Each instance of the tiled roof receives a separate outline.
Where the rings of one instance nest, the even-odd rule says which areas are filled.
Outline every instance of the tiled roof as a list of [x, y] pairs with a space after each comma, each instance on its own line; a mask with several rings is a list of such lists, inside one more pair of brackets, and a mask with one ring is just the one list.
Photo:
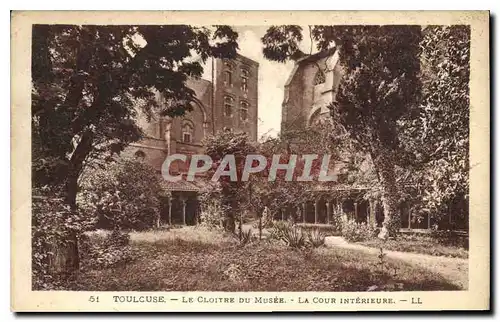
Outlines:
[[198, 192], [214, 184], [210, 181], [197, 178], [196, 179], [195, 181], [188, 181], [184, 180], [176, 181], [165, 181], [163, 186], [165, 190], [170, 191], [191, 191]]

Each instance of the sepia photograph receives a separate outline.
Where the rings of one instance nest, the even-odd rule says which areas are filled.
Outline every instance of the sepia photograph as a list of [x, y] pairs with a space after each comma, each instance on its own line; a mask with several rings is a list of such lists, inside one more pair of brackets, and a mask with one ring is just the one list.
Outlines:
[[[435, 305], [421, 302], [420, 292], [448, 291], [462, 297], [468, 290], [483, 294], [476, 306], [489, 307], [489, 182], [481, 173], [489, 174], [489, 114], [488, 45], [480, 63], [472, 66], [473, 41], [488, 43], [488, 12], [462, 12], [464, 19], [423, 19], [418, 23], [330, 19], [292, 20], [225, 19], [200, 20], [183, 17], [183, 23], [105, 23], [44, 19], [24, 24], [26, 50], [29, 82], [22, 107], [23, 127], [13, 121], [13, 139], [26, 132], [24, 187], [22, 206], [14, 216], [23, 217], [22, 237], [23, 271], [30, 274], [13, 273], [40, 299], [53, 294], [87, 294], [84, 305], [99, 304], [106, 296], [109, 305], [168, 303], [167, 310], [179, 302], [231, 311], [230, 305], [276, 305], [278, 310], [323, 305], [319, 310], [337, 310], [342, 304], [357, 306], [384, 305], [393, 311], [400, 305]], [[472, 111], [483, 115], [476, 122], [488, 131], [473, 132]], [[471, 24], [479, 22], [484, 38], [477, 40]], [[474, 87], [481, 92], [476, 106], [471, 99]], [[471, 283], [471, 275], [484, 279], [481, 283]], [[472, 146], [476, 146], [476, 163], [471, 160]], [[472, 185], [474, 167], [477, 171], [474, 189]]]

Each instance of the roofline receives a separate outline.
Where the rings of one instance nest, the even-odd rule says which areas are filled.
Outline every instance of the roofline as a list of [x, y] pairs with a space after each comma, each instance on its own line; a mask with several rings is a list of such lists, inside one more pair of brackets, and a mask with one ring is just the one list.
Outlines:
[[211, 84], [213, 83], [209, 80], [207, 80], [201, 77], [202, 76], [198, 77], [188, 76], [188, 80], [195, 81], [193, 82], [201, 81]]
[[259, 66], [259, 63], [256, 61], [245, 56], [238, 53], [236, 53], [236, 58], [238, 58], [244, 61], [248, 61], [257, 66]]
[[297, 59], [296, 63], [299, 64], [306, 62], [308, 62], [321, 59], [335, 53], [337, 48], [336, 47], [332, 47], [332, 48], [322, 51], [319, 52], [312, 55], [308, 55], [304, 57]]
[[336, 51], [336, 47], [334, 47], [327, 50], [316, 53], [296, 60], [293, 68], [285, 83], [284, 88], [288, 87], [293, 79], [298, 70], [299, 66], [301, 64], [316, 60], [333, 55]]

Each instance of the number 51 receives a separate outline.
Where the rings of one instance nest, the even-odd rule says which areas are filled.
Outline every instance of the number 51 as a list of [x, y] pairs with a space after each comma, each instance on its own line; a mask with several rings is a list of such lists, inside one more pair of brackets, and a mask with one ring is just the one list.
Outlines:
[[89, 300], [87, 301], [92, 302], [99, 302], [99, 296], [90, 296]]

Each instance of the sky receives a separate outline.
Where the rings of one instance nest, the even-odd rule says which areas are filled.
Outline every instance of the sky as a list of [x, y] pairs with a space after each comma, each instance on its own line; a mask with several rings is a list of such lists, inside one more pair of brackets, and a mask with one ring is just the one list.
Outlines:
[[[238, 33], [239, 54], [259, 62], [258, 95], [258, 137], [267, 136], [276, 136], [280, 130], [281, 116], [281, 109], [284, 93], [284, 86], [293, 68], [293, 62], [281, 63], [270, 61], [264, 58], [262, 51], [263, 46], [260, 39], [265, 33], [267, 26], [232, 26]], [[303, 26], [304, 39], [300, 47], [305, 52], [309, 52], [310, 48], [309, 32], [307, 26]], [[203, 79], [211, 80], [211, 67], [208, 63], [204, 70]]]

